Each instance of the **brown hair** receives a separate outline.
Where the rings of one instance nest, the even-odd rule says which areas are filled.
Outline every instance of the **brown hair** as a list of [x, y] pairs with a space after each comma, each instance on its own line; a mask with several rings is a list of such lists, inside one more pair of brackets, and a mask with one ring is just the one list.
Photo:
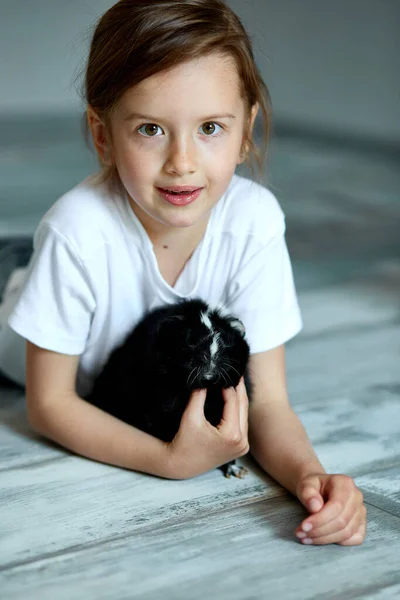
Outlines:
[[[230, 56], [235, 60], [241, 85], [241, 94], [246, 103], [247, 115], [249, 119], [251, 107], [258, 103], [263, 121], [263, 145], [261, 149], [257, 147], [248, 131], [244, 132], [243, 148], [247, 148], [246, 163], [253, 171], [252, 158], [255, 158], [260, 174], [264, 163], [270, 131], [271, 109], [270, 95], [255, 63], [251, 42], [238, 16], [221, 0], [120, 0], [103, 15], [98, 22], [92, 39], [86, 71], [83, 98], [92, 107], [105, 125], [107, 132], [111, 132], [110, 121], [114, 110], [124, 93], [133, 86], [150, 76], [172, 68], [184, 62], [215, 52]], [[120, 183], [116, 167], [102, 165], [101, 182]], [[84, 127], [86, 142], [90, 140], [88, 122], [84, 115]]]

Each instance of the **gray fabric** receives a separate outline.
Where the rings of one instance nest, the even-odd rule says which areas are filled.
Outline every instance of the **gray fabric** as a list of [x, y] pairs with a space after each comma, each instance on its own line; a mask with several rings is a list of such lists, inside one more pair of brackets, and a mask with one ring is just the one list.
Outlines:
[[26, 266], [28, 263], [33, 251], [33, 241], [31, 237], [17, 237], [11, 238], [0, 239], [0, 301], [2, 300], [5, 287], [11, 274], [16, 268]]
[[[14, 237], [8, 238], [0, 239], [0, 303], [1, 303], [6, 285], [11, 274], [17, 268], [27, 266], [33, 251], [33, 241], [31, 237]], [[0, 387], [15, 387], [17, 384], [13, 382], [0, 371]]]

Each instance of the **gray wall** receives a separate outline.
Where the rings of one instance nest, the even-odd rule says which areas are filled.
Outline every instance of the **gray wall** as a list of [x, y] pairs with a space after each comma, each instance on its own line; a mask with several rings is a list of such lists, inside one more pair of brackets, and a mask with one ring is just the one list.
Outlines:
[[0, 81], [2, 81], [0, 99], [0, 113], [37, 113], [69, 111], [81, 106], [73, 82], [75, 73], [83, 63], [89, 43], [92, 26], [98, 17], [113, 4], [112, 0], [0, 0], [0, 54], [3, 58], [0, 62]]
[[272, 95], [275, 114], [280, 120], [293, 122], [301, 125], [333, 130], [338, 133], [377, 137], [392, 141], [400, 141], [400, 0], [231, 0], [230, 5], [240, 14], [252, 36], [258, 62]]
[[[272, 94], [275, 117], [278, 121], [340, 133], [375, 137], [388, 141], [400, 141], [400, 0], [230, 0], [231, 5], [243, 19], [253, 39], [257, 61]], [[80, 110], [81, 104], [73, 84], [74, 76], [84, 61], [94, 21], [114, 2], [107, 0], [0, 0], [0, 54], [3, 58], [0, 63], [0, 115], [28, 113], [53, 113]]]

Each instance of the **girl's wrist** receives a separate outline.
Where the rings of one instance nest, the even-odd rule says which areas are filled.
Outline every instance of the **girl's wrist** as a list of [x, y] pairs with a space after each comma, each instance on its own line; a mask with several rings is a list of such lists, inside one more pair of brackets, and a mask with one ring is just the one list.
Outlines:
[[171, 451], [171, 444], [154, 437], [150, 436], [152, 438], [153, 446], [153, 450], [148, 455], [149, 459], [149, 463], [143, 466], [143, 472], [147, 472], [162, 478], [171, 479], [183, 479], [179, 475], [179, 469], [175, 459]]
[[165, 473], [166, 473], [165, 477], [176, 480], [177, 479], [185, 479], [182, 475], [182, 469], [180, 469], [176, 459], [176, 455], [174, 453], [174, 447], [173, 442], [163, 442], [163, 454]]
[[195, 476], [197, 474], [188, 472], [187, 464], [185, 464], [185, 460], [181, 460], [177, 455], [175, 450], [174, 441], [170, 442], [165, 442], [165, 450], [164, 454], [165, 458], [165, 463], [164, 463], [166, 475], [167, 478], [177, 480], [181, 480], [188, 479]]

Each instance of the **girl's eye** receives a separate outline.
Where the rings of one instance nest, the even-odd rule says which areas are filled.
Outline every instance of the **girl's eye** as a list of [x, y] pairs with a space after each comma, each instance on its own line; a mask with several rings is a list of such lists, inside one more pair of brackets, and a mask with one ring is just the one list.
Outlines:
[[[206, 135], [212, 137], [217, 137], [214, 135], [216, 131], [218, 135], [223, 129], [221, 126], [214, 122], [208, 122], [204, 124], [203, 123], [202, 128], [203, 130]], [[217, 129], [215, 128], [219, 128], [220, 131], [215, 130]]]
[[[145, 137], [159, 137], [159, 135], [162, 135], [162, 130], [160, 126], [151, 123], [147, 123], [140, 126], [137, 130], [139, 133]], [[223, 127], [218, 124], [214, 122], [208, 122], [203, 124], [201, 128], [206, 136], [211, 137], [216, 137], [223, 131]]]
[[157, 130], [162, 130], [160, 129], [162, 128], [155, 124], [150, 123], [142, 125], [139, 129], [138, 127], [137, 131], [142, 135], [146, 137], [158, 137], [157, 134]]

